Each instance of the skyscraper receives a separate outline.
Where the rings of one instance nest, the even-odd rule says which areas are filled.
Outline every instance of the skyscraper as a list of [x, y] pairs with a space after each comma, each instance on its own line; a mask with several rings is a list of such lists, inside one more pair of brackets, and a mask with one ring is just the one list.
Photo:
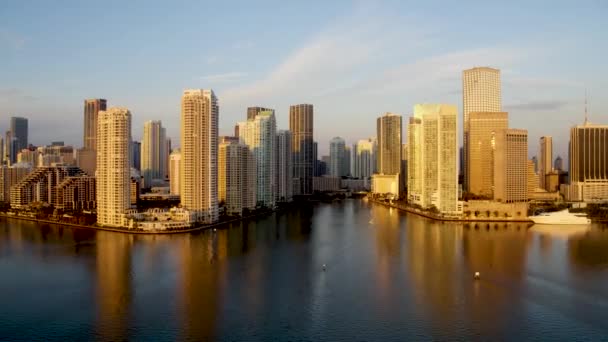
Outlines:
[[339, 177], [346, 176], [345, 163], [345, 141], [340, 137], [335, 137], [330, 140], [330, 164], [329, 169], [331, 177]]
[[99, 111], [106, 111], [107, 101], [104, 99], [86, 99], [84, 102], [84, 126], [83, 147], [87, 149], [96, 150], [97, 148], [97, 135], [98, 115]]
[[608, 125], [593, 124], [586, 121], [584, 124], [572, 127], [570, 131], [569, 158], [569, 174], [570, 182], [567, 196], [567, 200], [592, 202], [605, 200], [608, 196]]
[[375, 143], [374, 139], [370, 138], [370, 139], [359, 140], [356, 144], [353, 145], [353, 177], [361, 179], [369, 179], [373, 175], [375, 168]]
[[314, 164], [313, 155], [313, 124], [314, 122], [313, 105], [309, 104], [300, 104], [290, 106], [289, 129], [292, 133], [293, 172], [294, 189], [293, 189], [294, 195], [304, 195], [313, 194], [312, 181]]
[[527, 130], [519, 129], [503, 129], [495, 133], [495, 145], [493, 165], [494, 187], [493, 195], [494, 200], [508, 203], [517, 202], [523, 202], [527, 201], [529, 197], [527, 188], [528, 186], [528, 161], [527, 157], [528, 151], [528, 134]]
[[489, 198], [493, 198], [493, 183], [494, 159], [495, 135], [500, 131], [508, 128], [508, 113], [504, 112], [471, 112], [469, 115], [469, 131], [468, 136], [470, 144], [468, 146], [469, 150], [467, 154], [469, 159], [469, 192], [478, 195], [485, 196]]
[[191, 220], [203, 223], [212, 223], [218, 220], [217, 160], [219, 107], [217, 98], [212, 90], [194, 89], [188, 89], [182, 94], [181, 113], [181, 155], [182, 153], [180, 192], [182, 207], [191, 212]]
[[546, 183], [546, 175], [552, 171], [553, 154], [552, 143], [552, 136], [543, 136], [540, 138], [539, 163], [539, 178], [540, 182], [539, 186], [543, 189], [549, 191], [549, 188]]
[[131, 146], [131, 167], [139, 171], [141, 170], [141, 142], [137, 141], [132, 141]]
[[16, 147], [17, 152], [28, 147], [28, 119], [21, 117], [11, 117], [10, 122], [10, 131], [12, 132], [13, 144], [17, 143]]
[[387, 113], [386, 114], [377, 118], [377, 153], [376, 157], [377, 167], [377, 173], [379, 174], [396, 175], [400, 173], [401, 161], [402, 129], [402, 118], [399, 114]]
[[218, 200], [224, 203], [227, 214], [235, 214], [242, 215], [244, 209], [253, 210], [256, 206], [256, 167], [255, 158], [248, 146], [241, 142], [227, 139], [219, 144], [218, 153]]
[[476, 67], [463, 71], [462, 82], [463, 86], [463, 147], [465, 170], [464, 184], [467, 191], [471, 191], [468, 185], [471, 178], [468, 153], [469, 149], [468, 139], [469, 127], [469, 116], [471, 112], [502, 112], [501, 97], [501, 93], [500, 70], [487, 67]]
[[344, 176], [351, 176], [351, 154], [352, 152], [350, 146], [346, 145], [345, 144], [343, 163], [343, 170]]
[[260, 111], [254, 118], [238, 124], [239, 128], [239, 139], [247, 145], [251, 150], [256, 160], [257, 176], [257, 188], [256, 192], [257, 196], [257, 201], [270, 208], [274, 207], [276, 201], [277, 189], [277, 177], [276, 173], [277, 169], [277, 165], [276, 160], [277, 156], [276, 141], [276, 123], [274, 110]]
[[123, 226], [126, 211], [131, 207], [130, 194], [130, 161], [131, 123], [131, 114], [127, 108], [110, 108], [105, 111], [99, 111], [97, 129], [97, 173], [96, 177], [97, 219], [98, 224], [105, 226]]
[[559, 172], [563, 171], [563, 161], [561, 157], [561, 156], [558, 155], [555, 160], [554, 163], [554, 169]]
[[281, 202], [288, 202], [292, 200], [293, 192], [293, 187], [292, 174], [293, 170], [292, 165], [292, 155], [291, 142], [292, 138], [290, 130], [279, 130], [277, 134], [277, 151], [278, 155], [277, 160], [277, 178], [278, 176], [277, 185], [277, 200]]
[[167, 145], [165, 128], [162, 127], [161, 121], [150, 120], [145, 122], [143, 136], [141, 143], [141, 173], [144, 180], [144, 186], [148, 188], [152, 187], [154, 180], [164, 180], [167, 173], [166, 168], [167, 167], [166, 162], [167, 157], [166, 154]]
[[247, 120], [253, 120], [260, 112], [271, 111], [275, 111], [272, 109], [261, 107], [248, 107], [247, 110]]
[[440, 212], [449, 214], [458, 213], [458, 183], [457, 178], [458, 174], [457, 163], [458, 154], [457, 141], [457, 107], [452, 105], [438, 104], [423, 104], [414, 106], [414, 116], [410, 121], [408, 128], [408, 196], [411, 202], [419, 205], [423, 208], [435, 208]]
[[170, 155], [169, 177], [170, 193], [173, 195], [180, 195], [180, 180], [181, 170], [180, 172], [181, 166], [181, 152], [178, 150], [174, 150]]

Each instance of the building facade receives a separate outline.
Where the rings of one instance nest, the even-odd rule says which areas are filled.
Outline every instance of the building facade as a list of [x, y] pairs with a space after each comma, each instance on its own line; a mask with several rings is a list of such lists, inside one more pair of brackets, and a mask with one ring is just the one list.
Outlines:
[[144, 180], [144, 187], [148, 188], [152, 187], [154, 181], [164, 181], [164, 180], [168, 173], [166, 162], [168, 156], [166, 149], [167, 145], [166, 136], [166, 130], [162, 125], [161, 121], [151, 120], [145, 122], [144, 125], [143, 138], [141, 142], [141, 173]]
[[353, 177], [361, 179], [369, 179], [374, 174], [376, 169], [375, 152], [376, 146], [375, 139], [371, 138], [369, 139], [360, 140], [355, 144], [353, 144], [352, 152], [353, 158], [352, 162], [353, 166]]
[[470, 69], [464, 70], [462, 76], [463, 102], [463, 143], [464, 179], [465, 190], [470, 191], [468, 184], [472, 177], [470, 174], [472, 168], [468, 166], [469, 162], [469, 158], [468, 154], [469, 148], [469, 115], [473, 112], [502, 112], [500, 70], [487, 67], [476, 67]]
[[291, 202], [293, 195], [293, 183], [292, 174], [293, 170], [292, 163], [292, 151], [291, 146], [292, 136], [290, 130], [279, 130], [277, 133], [277, 189], [277, 201], [282, 202]]
[[96, 173], [97, 223], [103, 226], [109, 226], [120, 227], [125, 225], [125, 215], [127, 210], [131, 208], [130, 193], [130, 164], [131, 120], [131, 114], [128, 109], [114, 107], [104, 111], [99, 111], [97, 129], [97, 169]]
[[244, 210], [251, 210], [255, 209], [257, 200], [256, 195], [256, 181], [257, 179], [255, 158], [248, 146], [240, 142], [230, 141], [226, 141], [219, 144], [218, 151], [218, 200], [223, 203], [227, 214], [232, 215], [236, 214], [242, 215]]
[[300, 104], [290, 106], [289, 119], [289, 129], [292, 134], [293, 176], [294, 185], [293, 190], [294, 195], [309, 195], [313, 193], [313, 173], [314, 163], [313, 148], [314, 114], [314, 109], [312, 104]]
[[15, 185], [22, 179], [28, 175], [32, 170], [31, 164], [27, 163], [18, 163], [11, 166], [0, 166], [0, 202], [10, 203], [10, 193], [11, 187]]
[[402, 118], [400, 115], [392, 113], [386, 113], [386, 114], [377, 118], [377, 153], [376, 157], [377, 167], [377, 173], [391, 175], [400, 173], [401, 161], [402, 129]]
[[96, 150], [97, 148], [97, 135], [98, 115], [99, 111], [105, 111], [107, 108], [107, 101], [104, 99], [86, 99], [84, 102], [84, 126], [83, 147], [87, 149]]
[[58, 166], [54, 167], [43, 167], [37, 168], [28, 174], [10, 188], [10, 203], [12, 208], [26, 208], [36, 201], [36, 203], [49, 204], [57, 206], [59, 204], [58, 187], [66, 178], [77, 176], [85, 176], [84, 172], [78, 168], [73, 166]]
[[597, 202], [605, 201], [608, 197], [608, 125], [602, 125], [586, 122], [582, 125], [578, 125], [571, 128], [570, 133], [569, 156], [569, 175], [570, 183], [565, 192], [567, 198], [574, 201]]
[[67, 210], [92, 210], [96, 208], [96, 181], [95, 177], [86, 175], [82, 175], [78, 176], [73, 176], [65, 178], [62, 182], [57, 185], [57, 200], [54, 206], [58, 209]]
[[28, 130], [29, 132], [28, 123], [28, 119], [21, 117], [10, 117], [10, 130], [12, 134], [12, 144], [16, 144], [17, 152], [27, 148], [29, 143], [28, 138]]
[[487, 197], [488, 199], [493, 198], [493, 191], [494, 151], [496, 134], [500, 131], [508, 128], [508, 113], [504, 112], [471, 112], [469, 115], [468, 149], [469, 174], [470, 178], [468, 184], [469, 192], [478, 195]]
[[184, 91], [181, 106], [181, 154], [182, 162], [180, 182], [180, 194], [182, 207], [192, 213], [191, 220], [195, 222], [208, 223], [216, 222], [219, 218], [218, 209], [217, 164], [219, 106], [217, 98], [212, 90], [193, 89]]
[[181, 157], [181, 152], [178, 150], [174, 150], [170, 155], [169, 176], [170, 194], [175, 195], [180, 195], [180, 191]]
[[495, 137], [494, 168], [493, 174], [494, 178], [494, 190], [493, 197], [496, 201], [509, 203], [516, 202], [524, 202], [528, 200], [528, 176], [529, 168], [527, 156], [528, 152], [528, 134], [527, 130], [519, 129], [504, 129], [497, 132]]
[[553, 158], [553, 151], [552, 136], [541, 136], [539, 143], [539, 178], [540, 182], [539, 187], [548, 191], [550, 190], [546, 182], [546, 175], [552, 172]]
[[347, 175], [347, 171], [345, 169], [345, 156], [346, 152], [345, 147], [345, 142], [343, 138], [339, 137], [335, 137], [330, 140], [330, 159], [329, 172], [330, 176], [339, 178]]

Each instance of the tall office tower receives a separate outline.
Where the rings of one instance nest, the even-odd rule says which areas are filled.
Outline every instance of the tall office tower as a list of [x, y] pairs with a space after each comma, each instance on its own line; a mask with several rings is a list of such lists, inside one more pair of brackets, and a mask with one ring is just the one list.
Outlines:
[[493, 154], [495, 142], [495, 134], [501, 130], [508, 128], [508, 113], [504, 112], [471, 112], [469, 115], [469, 129], [468, 136], [470, 144], [468, 145], [469, 151], [467, 152], [470, 178], [468, 184], [470, 193], [493, 198], [493, 164]]
[[527, 188], [528, 200], [532, 199], [534, 193], [538, 187], [539, 182], [538, 175], [536, 172], [535, 168], [535, 164], [534, 160], [528, 160], [527, 167], [528, 167], [527, 172]]
[[400, 173], [401, 161], [402, 129], [402, 117], [399, 115], [391, 113], [386, 113], [386, 114], [377, 118], [377, 145], [378, 151], [376, 156], [377, 168], [377, 174], [396, 175]]
[[339, 177], [346, 176], [344, 168], [345, 148], [345, 141], [340, 137], [334, 137], [330, 142], [330, 162], [329, 169], [331, 177]]
[[343, 166], [342, 169], [345, 176], [351, 176], [351, 150], [350, 146], [346, 145], [345, 146], [343, 162]]
[[218, 201], [224, 203], [226, 209], [226, 213], [230, 215], [235, 214], [242, 215], [244, 209], [250, 210], [255, 209], [256, 203], [256, 167], [255, 158], [248, 146], [243, 143], [236, 141], [227, 139], [220, 143], [218, 149]]
[[28, 119], [21, 117], [11, 117], [10, 122], [10, 130], [12, 133], [12, 138], [16, 139], [17, 143], [16, 149], [19, 151], [28, 147]]
[[408, 163], [409, 149], [407, 143], [403, 143], [402, 146], [401, 159], [401, 163], [402, 177], [400, 177], [400, 181], [401, 180], [403, 184], [401, 186], [404, 190], [407, 186], [407, 182], [408, 176], [407, 177]]
[[354, 158], [353, 162], [354, 168], [353, 177], [361, 179], [369, 179], [373, 175], [375, 167], [375, 157], [374, 153], [375, 149], [375, 145], [374, 140], [370, 138], [366, 140], [359, 140], [353, 147], [353, 152]]
[[170, 193], [173, 195], [180, 195], [180, 184], [181, 154], [179, 150], [175, 150], [170, 154], [169, 177]]
[[468, 154], [469, 148], [468, 138], [469, 128], [469, 116], [471, 112], [502, 112], [501, 97], [501, 91], [500, 70], [487, 67], [476, 67], [464, 71], [462, 76], [463, 100], [463, 156], [465, 176], [464, 179], [465, 190], [470, 191], [469, 181], [472, 177], [470, 174], [472, 168], [468, 166], [469, 160]]
[[553, 166], [556, 171], [560, 172], [564, 170], [563, 167], [563, 159], [558, 155], [555, 160]]
[[528, 161], [527, 157], [528, 151], [528, 134], [527, 130], [519, 129], [503, 129], [495, 133], [494, 168], [494, 200], [507, 203], [518, 202], [524, 202], [528, 200]]
[[260, 111], [254, 119], [239, 123], [239, 139], [247, 145], [252, 151], [256, 161], [257, 175], [257, 188], [256, 193], [258, 202], [268, 207], [273, 208], [276, 202], [277, 190], [277, 174], [277, 166], [276, 162], [277, 158], [276, 139], [276, 123], [274, 110]]
[[[534, 166], [534, 172], [537, 173], [538, 173], [538, 160], [537, 156], [533, 156], [531, 160], [533, 162]], [[536, 184], [536, 187], [540, 186], [538, 185], [540, 184]]]
[[458, 212], [458, 187], [457, 178], [458, 174], [457, 165], [458, 150], [457, 127], [457, 107], [452, 105], [438, 104], [423, 104], [414, 106], [414, 117], [410, 119], [408, 127], [408, 195], [411, 201], [425, 208], [435, 208], [440, 212], [449, 214]]
[[192, 214], [192, 220], [204, 223], [212, 223], [218, 220], [217, 160], [219, 107], [217, 98], [212, 90], [190, 89], [183, 92], [181, 110], [181, 150], [182, 158], [180, 184], [180, 193], [182, 206]]
[[585, 120], [585, 124], [573, 126], [570, 131], [569, 158], [569, 175], [571, 191], [576, 191], [567, 197], [567, 199], [579, 201], [592, 202], [606, 200], [608, 197], [608, 125], [593, 124]]
[[293, 189], [294, 195], [308, 195], [313, 193], [312, 182], [314, 162], [313, 155], [313, 134], [314, 112], [313, 105], [309, 104], [300, 104], [290, 106], [289, 129], [292, 133], [293, 172], [294, 189]]
[[253, 120], [259, 113], [269, 111], [275, 111], [272, 109], [261, 107], [248, 107], [247, 110], [247, 120]]
[[539, 187], [548, 191], [549, 191], [549, 187], [546, 183], [546, 175], [552, 171], [553, 154], [552, 145], [552, 136], [543, 136], [540, 138], [539, 163], [539, 178], [540, 182]]
[[83, 142], [84, 148], [95, 150], [97, 149], [97, 135], [98, 115], [99, 111], [106, 111], [107, 101], [104, 99], [88, 99], [84, 101], [84, 133]]
[[277, 187], [278, 191], [277, 200], [281, 202], [291, 202], [293, 195], [293, 185], [292, 174], [293, 170], [292, 165], [292, 156], [291, 141], [292, 139], [290, 130], [279, 130], [277, 134], [277, 151], [278, 155], [277, 160]]
[[144, 131], [141, 143], [141, 173], [144, 180], [144, 187], [149, 188], [153, 186], [154, 181], [161, 181], [165, 179], [166, 171], [166, 132], [162, 125], [161, 121], [152, 120], [144, 122]]
[[165, 154], [164, 163], [165, 161], [164, 170], [163, 179], [168, 179], [169, 177], [170, 160], [170, 156], [172, 149], [172, 142], [171, 138], [166, 137], [165, 142]]
[[318, 143], [315, 141], [313, 141], [313, 164], [314, 162], [314, 161], [318, 160]]
[[130, 161], [131, 123], [131, 114], [128, 109], [114, 107], [104, 111], [99, 111], [97, 127], [97, 172], [96, 176], [97, 220], [98, 224], [105, 226], [123, 226], [124, 213], [131, 207], [130, 194]]
[[131, 144], [131, 167], [139, 171], [141, 170], [141, 142], [137, 141], [132, 141]]
[[17, 156], [19, 152], [19, 144], [17, 138], [13, 136], [13, 132], [9, 130], [6, 132], [5, 139], [5, 159], [9, 165], [15, 163], [17, 160]]

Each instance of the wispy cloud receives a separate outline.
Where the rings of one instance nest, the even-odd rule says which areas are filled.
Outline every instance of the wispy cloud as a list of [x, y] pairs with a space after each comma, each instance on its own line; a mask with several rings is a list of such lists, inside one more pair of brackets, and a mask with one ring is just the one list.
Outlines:
[[241, 72], [227, 72], [229, 73], [216, 74], [204, 76], [200, 78], [201, 81], [207, 83], [212, 84], [225, 83], [229, 83], [237, 81], [247, 76], [247, 73]]

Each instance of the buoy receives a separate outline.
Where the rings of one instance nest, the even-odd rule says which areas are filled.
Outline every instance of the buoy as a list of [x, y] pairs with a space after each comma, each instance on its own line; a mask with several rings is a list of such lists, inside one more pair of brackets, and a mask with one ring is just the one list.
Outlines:
[[326, 264], [323, 264], [323, 269], [325, 272], [326, 268]]
[[475, 281], [476, 280], [480, 279], [480, 274], [479, 272], [475, 272], [474, 277]]

